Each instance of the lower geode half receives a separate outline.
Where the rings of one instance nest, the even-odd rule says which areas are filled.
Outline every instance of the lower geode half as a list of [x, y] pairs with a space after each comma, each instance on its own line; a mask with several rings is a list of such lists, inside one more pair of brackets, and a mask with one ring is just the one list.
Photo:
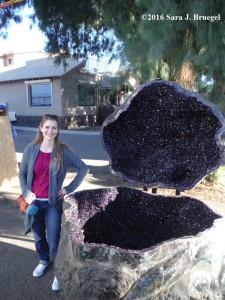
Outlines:
[[203, 177], [213, 170], [219, 167], [224, 157], [224, 144], [221, 140], [224, 129], [224, 119], [217, 107], [203, 99], [199, 94], [190, 92], [184, 89], [177, 83], [159, 80], [154, 80], [143, 85], [128, 98], [126, 102], [115, 110], [115, 112], [108, 117], [103, 124], [101, 134], [104, 147], [109, 157], [110, 163], [110, 168], [113, 174], [117, 175], [126, 181], [144, 186], [159, 187], [164, 187], [182, 190], [190, 189]]
[[[182, 281], [185, 276], [186, 296], [195, 293], [196, 286], [189, 284], [196, 274], [196, 282], [207, 277], [210, 284], [202, 288], [200, 296], [204, 293], [211, 296], [210, 283], [217, 279], [212, 276], [219, 276], [221, 265], [221, 255], [215, 255], [214, 251], [217, 247], [222, 254], [225, 243], [223, 236], [224, 228], [224, 219], [215, 213], [207, 206], [200, 201], [189, 197], [176, 197], [150, 194], [134, 189], [120, 187], [80, 191], [66, 198], [64, 205], [65, 213], [56, 264], [56, 272], [61, 284], [61, 293], [64, 299], [106, 300], [111, 299], [155, 299], [147, 297], [158, 295], [178, 295], [184, 288]], [[217, 261], [218, 272], [214, 274], [211, 270], [215, 263], [215, 256]], [[198, 272], [207, 272], [202, 275]], [[191, 272], [192, 276], [188, 277]]]

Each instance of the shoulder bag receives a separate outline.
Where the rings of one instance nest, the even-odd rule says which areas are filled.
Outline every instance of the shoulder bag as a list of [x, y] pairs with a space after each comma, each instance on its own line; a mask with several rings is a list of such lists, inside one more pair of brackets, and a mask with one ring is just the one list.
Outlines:
[[[28, 206], [28, 204], [23, 197], [22, 193], [16, 200], [17, 204], [19, 205], [20, 211], [25, 212], [26, 212], [26, 210]], [[36, 194], [39, 189], [40, 186], [47, 171], [48, 167], [47, 167], [42, 177], [36, 190], [35, 193]]]

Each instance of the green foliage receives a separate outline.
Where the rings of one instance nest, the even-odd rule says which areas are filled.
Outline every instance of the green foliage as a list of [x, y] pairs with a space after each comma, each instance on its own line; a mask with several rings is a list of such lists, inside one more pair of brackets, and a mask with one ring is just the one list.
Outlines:
[[220, 166], [220, 167], [212, 172], [211, 172], [204, 177], [201, 182], [204, 184], [209, 184], [213, 185], [214, 184], [218, 184], [225, 185], [225, 166]]
[[33, 18], [37, 20], [42, 31], [44, 31], [49, 41], [47, 44], [46, 50], [50, 53], [58, 54], [61, 56], [67, 56], [71, 54], [75, 57], [87, 57], [87, 55], [94, 54], [99, 56], [106, 51], [112, 51], [115, 42], [109, 28], [107, 28], [104, 22], [102, 7], [102, 1], [95, 1], [89, 0], [83, 1], [73, 0], [69, 0], [65, 2], [60, 0], [54, 0], [46, 2], [45, 0], [33, 0], [33, 3], [35, 11]]
[[207, 175], [203, 178], [201, 182], [204, 184], [214, 184], [217, 180], [217, 170], [216, 170], [212, 172]]

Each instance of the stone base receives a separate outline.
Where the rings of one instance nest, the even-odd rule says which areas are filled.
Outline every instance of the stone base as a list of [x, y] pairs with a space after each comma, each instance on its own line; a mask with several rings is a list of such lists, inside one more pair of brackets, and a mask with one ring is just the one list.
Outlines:
[[132, 189], [115, 187], [77, 192], [74, 196], [67, 197], [64, 205], [65, 211], [58, 254], [56, 260], [56, 273], [61, 285], [61, 291], [62, 299], [108, 300], [113, 299], [133, 300], [156, 299], [200, 299], [222, 299], [225, 294], [225, 278], [224, 274], [225, 248], [225, 219], [215, 213], [207, 206], [200, 201], [189, 197], [178, 197], [155, 195]]
[[0, 164], [0, 188], [9, 188], [16, 184], [17, 183], [18, 171], [18, 167], [15, 149], [14, 143], [12, 135], [10, 122], [8, 116], [9, 115], [0, 115], [0, 151], [1, 155]]

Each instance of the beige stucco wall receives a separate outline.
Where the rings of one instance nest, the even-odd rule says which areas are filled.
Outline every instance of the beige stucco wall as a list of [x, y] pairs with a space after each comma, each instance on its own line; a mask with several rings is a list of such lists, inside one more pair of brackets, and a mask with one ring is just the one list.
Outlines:
[[47, 58], [49, 55], [43, 51], [33, 51], [29, 52], [23, 52], [15, 53], [11, 52], [3, 54], [0, 58], [0, 67], [9, 66], [9, 59], [13, 60], [12, 61], [12, 65], [20, 65], [25, 63], [26, 61], [33, 60], [41, 58]]
[[37, 51], [39, 52], [31, 52], [19, 53], [15, 53], [14, 56], [14, 65], [18, 65], [27, 62], [25, 61], [33, 60], [46, 57], [47, 59], [48, 55], [48, 54], [42, 51]]
[[51, 107], [29, 107], [28, 101], [27, 90], [26, 86], [25, 81], [8, 82], [4, 83], [0, 83], [0, 103], [8, 103], [8, 111], [15, 111], [18, 116], [40, 116], [46, 113], [55, 114], [61, 116], [62, 114], [61, 91], [61, 79], [57, 78], [52, 80], [52, 84], [53, 106]]
[[24, 83], [20, 82], [8, 82], [4, 83], [0, 83], [0, 101], [8, 104], [8, 110], [11, 111], [15, 111], [19, 115], [23, 115], [27, 108], [27, 106], [26, 87]]
[[69, 75], [62, 78], [62, 101], [63, 105], [62, 107], [63, 111], [62, 112], [64, 116], [69, 116], [92, 115], [96, 114], [96, 106], [78, 106], [77, 91], [77, 87], [78, 81], [89, 82], [95, 82], [96, 78], [96, 76], [95, 75], [82, 73], [74, 72], [74, 73]]

